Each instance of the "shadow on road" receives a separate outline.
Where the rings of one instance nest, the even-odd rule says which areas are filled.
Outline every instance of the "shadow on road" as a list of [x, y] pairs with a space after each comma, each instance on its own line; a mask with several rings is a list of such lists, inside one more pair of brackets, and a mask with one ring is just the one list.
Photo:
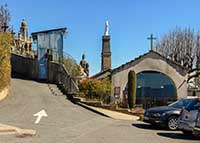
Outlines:
[[185, 135], [182, 133], [157, 133], [157, 135], [164, 137], [170, 138], [173, 139], [190, 140], [200, 140], [200, 138], [198, 137], [196, 137], [192, 135]]
[[157, 125], [153, 125], [141, 123], [133, 123], [132, 126], [142, 129], [155, 130], [165, 130], [165, 128]]
[[28, 80], [35, 81], [41, 83], [47, 83], [49, 82], [45, 79], [46, 80], [40, 80], [36, 78], [27, 78], [27, 77], [23, 75], [18, 73], [13, 73], [12, 71], [11, 78], [16, 79]]
[[[28, 80], [32, 80], [34, 81], [41, 82], [39, 80], [35, 79], [27, 78], [27, 77], [23, 75], [18, 73], [13, 73], [12, 71], [11, 78], [16, 79]], [[42, 80], [42, 82], [43, 82], [43, 81]]]

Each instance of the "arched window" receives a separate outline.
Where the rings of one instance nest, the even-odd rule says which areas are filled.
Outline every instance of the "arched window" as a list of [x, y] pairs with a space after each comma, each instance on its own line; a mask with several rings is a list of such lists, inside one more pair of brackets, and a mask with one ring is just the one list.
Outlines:
[[168, 103], [177, 99], [177, 97], [176, 88], [174, 83], [169, 77], [164, 74], [160, 72], [152, 71], [144, 71], [137, 74], [137, 88], [136, 92], [137, 96], [136, 101], [137, 104], [143, 104], [144, 107], [147, 108], [154, 106], [158, 106], [167, 104]]

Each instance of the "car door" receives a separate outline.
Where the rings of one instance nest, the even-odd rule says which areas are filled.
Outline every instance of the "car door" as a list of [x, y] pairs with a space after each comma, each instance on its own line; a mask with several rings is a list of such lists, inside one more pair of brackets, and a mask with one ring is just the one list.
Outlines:
[[199, 112], [197, 116], [196, 125], [196, 127], [200, 129], [200, 109]]
[[199, 100], [195, 100], [194, 102], [187, 107], [186, 108], [184, 111], [183, 116], [182, 114], [182, 119], [189, 122], [195, 122], [198, 114], [198, 109], [200, 106], [200, 101]]

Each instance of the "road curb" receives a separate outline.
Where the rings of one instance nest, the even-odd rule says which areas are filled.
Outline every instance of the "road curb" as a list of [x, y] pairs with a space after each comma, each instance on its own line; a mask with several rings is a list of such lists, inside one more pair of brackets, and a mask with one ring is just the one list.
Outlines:
[[111, 117], [105, 114], [94, 109], [89, 107], [89, 106], [79, 102], [76, 102], [76, 104], [80, 106], [93, 112], [106, 117], [111, 118]]
[[2, 124], [0, 124], [0, 135], [2, 134], [6, 135], [4, 134], [15, 134], [17, 138], [18, 137], [23, 137], [32, 136], [36, 135], [36, 131], [35, 130], [27, 129], [20, 128], [13, 126]]
[[100, 115], [104, 115], [103, 116], [117, 120], [133, 121], [135, 121], [139, 120], [139, 117], [138, 116], [130, 115], [122, 113], [115, 111], [113, 111], [109, 110], [96, 107], [92, 107], [92, 105], [90, 108], [90, 106], [80, 102], [77, 102], [77, 104], [87, 109]]

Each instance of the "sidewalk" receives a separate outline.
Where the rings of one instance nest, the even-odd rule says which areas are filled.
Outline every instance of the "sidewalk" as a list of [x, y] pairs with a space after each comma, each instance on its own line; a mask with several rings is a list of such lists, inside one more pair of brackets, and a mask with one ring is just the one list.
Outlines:
[[109, 110], [96, 107], [90, 106], [87, 105], [79, 102], [80, 103], [76, 103], [79, 105], [92, 111], [105, 116], [108, 117], [118, 120], [124, 120], [131, 121], [135, 121], [139, 120], [139, 117], [138, 116], [130, 115], [114, 111]]
[[36, 134], [36, 131], [34, 130], [28, 129], [24, 129], [16, 127], [3, 124], [0, 124], [0, 135], [2, 135], [15, 134], [17, 138], [18, 137], [21, 137], [32, 136]]

